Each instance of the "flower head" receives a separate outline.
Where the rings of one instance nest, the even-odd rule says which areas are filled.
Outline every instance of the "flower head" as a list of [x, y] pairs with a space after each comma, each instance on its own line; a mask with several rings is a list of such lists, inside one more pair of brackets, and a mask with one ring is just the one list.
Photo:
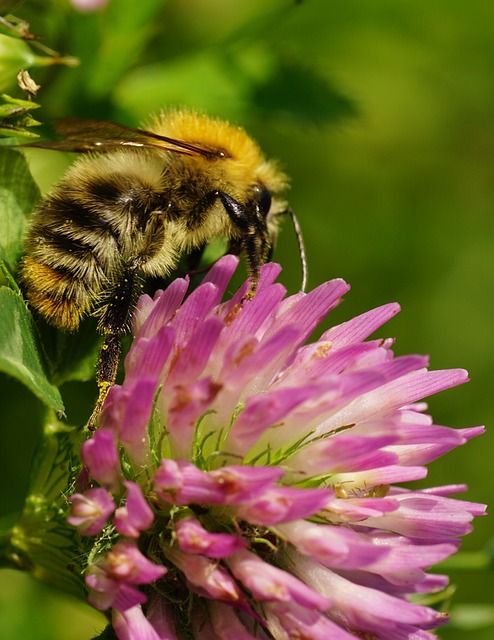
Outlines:
[[[285, 298], [283, 286], [273, 283], [280, 269], [271, 263], [263, 268], [256, 297], [247, 300], [248, 282], [227, 302], [220, 302], [238, 260], [228, 255], [215, 265], [202, 285], [186, 298], [187, 279], [178, 279], [153, 298], [141, 296], [134, 317], [134, 342], [126, 359], [124, 384], [112, 388], [101, 415], [100, 428], [84, 446], [84, 460], [97, 487], [71, 498], [75, 509], [90, 512], [82, 522], [71, 515], [72, 523], [95, 537], [86, 579], [90, 602], [99, 609], [113, 609], [113, 626], [119, 638], [176, 638], [185, 627], [196, 638], [223, 638], [228, 628], [238, 638], [434, 638], [428, 631], [444, 623], [448, 616], [410, 600], [410, 596], [441, 591], [448, 579], [425, 571], [455, 552], [473, 517], [483, 513], [482, 506], [448, 497], [463, 488], [456, 486], [424, 490], [405, 489], [397, 484], [425, 477], [427, 463], [483, 431], [481, 427], [456, 430], [433, 424], [422, 398], [467, 381], [464, 370], [428, 371], [426, 357], [393, 355], [391, 340], [366, 339], [399, 310], [396, 304], [385, 305], [326, 331], [315, 344], [302, 345], [317, 325], [349, 289], [342, 280], [333, 280], [308, 293]], [[109, 508], [105, 511], [94, 498], [102, 490]]]

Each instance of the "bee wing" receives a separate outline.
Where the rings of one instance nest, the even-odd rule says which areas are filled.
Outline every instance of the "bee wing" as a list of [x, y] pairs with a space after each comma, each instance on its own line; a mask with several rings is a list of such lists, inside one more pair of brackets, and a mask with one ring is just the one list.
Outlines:
[[74, 118], [61, 120], [55, 124], [55, 131], [64, 137], [60, 140], [49, 140], [32, 142], [21, 146], [44, 148], [72, 152], [93, 152], [102, 153], [112, 151], [121, 148], [134, 148], [157, 149], [190, 155], [197, 154], [208, 157], [215, 156], [221, 156], [222, 152], [183, 141], [177, 140], [148, 131], [122, 125], [108, 121], [87, 120]]

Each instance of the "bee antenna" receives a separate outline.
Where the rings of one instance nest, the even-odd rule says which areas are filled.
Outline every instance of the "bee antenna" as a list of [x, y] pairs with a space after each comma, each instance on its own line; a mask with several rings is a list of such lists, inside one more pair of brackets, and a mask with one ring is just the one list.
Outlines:
[[307, 256], [301, 228], [298, 220], [294, 212], [291, 208], [288, 208], [286, 212], [290, 217], [295, 231], [299, 250], [299, 254], [301, 263], [302, 271], [302, 283], [300, 291], [305, 292], [306, 291], [308, 276], [308, 271]]

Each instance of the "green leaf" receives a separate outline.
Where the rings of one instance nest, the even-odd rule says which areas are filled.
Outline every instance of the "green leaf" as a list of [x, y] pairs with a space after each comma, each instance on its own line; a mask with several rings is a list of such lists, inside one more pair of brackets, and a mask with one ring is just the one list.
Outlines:
[[94, 319], [90, 318], [84, 321], [76, 334], [61, 332], [47, 325], [40, 326], [40, 334], [44, 348], [50, 363], [50, 367], [53, 382], [60, 386], [64, 383], [71, 381], [88, 381], [95, 377], [96, 364], [101, 345], [101, 337], [97, 330], [97, 324]]
[[17, 283], [14, 278], [7, 266], [5, 260], [3, 250], [0, 246], [0, 273], [3, 277], [3, 281], [0, 277], [0, 285], [2, 286], [6, 283], [12, 290], [19, 294], [20, 290]]
[[21, 255], [24, 234], [28, 215], [32, 212], [39, 197], [39, 189], [32, 178], [23, 154], [19, 151], [4, 147], [0, 147], [0, 227], [2, 231], [0, 235], [0, 247], [8, 267], [13, 274], [16, 269], [17, 263]]
[[63, 404], [58, 389], [48, 381], [48, 372], [33, 322], [19, 293], [12, 275], [22, 252], [22, 243], [28, 214], [32, 211], [39, 196], [39, 191], [31, 176], [22, 152], [4, 147], [0, 149], [0, 223], [2, 231], [0, 238], [0, 269], [9, 287], [0, 288], [0, 369], [18, 379], [24, 384], [44, 402], [58, 412], [63, 412]]
[[63, 413], [64, 407], [59, 391], [49, 380], [47, 367], [32, 318], [26, 307], [25, 303], [19, 295], [7, 287], [0, 287], [0, 370], [14, 377], [24, 384], [47, 405], [59, 413]]

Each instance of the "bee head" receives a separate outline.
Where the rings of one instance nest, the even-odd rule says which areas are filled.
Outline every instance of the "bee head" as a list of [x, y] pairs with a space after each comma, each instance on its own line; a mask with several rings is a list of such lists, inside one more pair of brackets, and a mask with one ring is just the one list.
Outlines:
[[254, 186], [251, 197], [246, 204], [242, 204], [225, 192], [218, 190], [217, 195], [224, 207], [237, 233], [234, 241], [231, 245], [231, 251], [244, 253], [246, 258], [249, 272], [252, 279], [252, 293], [256, 289], [261, 266], [267, 262], [271, 257], [274, 246], [278, 224], [276, 216], [283, 212], [278, 210], [273, 202], [271, 192], [263, 184], [259, 183]]

